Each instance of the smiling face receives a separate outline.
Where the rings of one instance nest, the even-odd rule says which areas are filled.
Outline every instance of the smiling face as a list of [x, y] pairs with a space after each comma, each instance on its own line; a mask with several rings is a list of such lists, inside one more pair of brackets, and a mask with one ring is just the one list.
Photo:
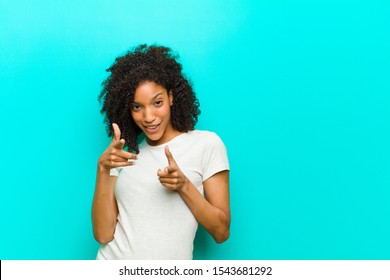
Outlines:
[[147, 81], [139, 85], [136, 90], [134, 96], [134, 100], [131, 105], [131, 116], [136, 124], [145, 134], [150, 145], [160, 145], [169, 141], [181, 133], [172, 127], [170, 116], [171, 116], [171, 106], [173, 101], [173, 97], [171, 92], [168, 93], [166, 88], [154, 82]]

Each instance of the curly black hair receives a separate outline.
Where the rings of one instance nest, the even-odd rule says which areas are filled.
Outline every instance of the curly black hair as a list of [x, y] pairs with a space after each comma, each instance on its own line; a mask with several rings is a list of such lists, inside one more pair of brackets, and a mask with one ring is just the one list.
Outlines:
[[104, 115], [104, 120], [108, 137], [113, 135], [112, 123], [117, 123], [121, 130], [121, 138], [125, 139], [127, 148], [130, 151], [139, 152], [138, 145], [138, 139], [142, 132], [132, 119], [130, 106], [134, 99], [134, 94], [137, 87], [144, 82], [154, 82], [166, 88], [168, 92], [172, 92], [174, 102], [171, 108], [171, 121], [173, 128], [181, 132], [187, 132], [193, 130], [200, 114], [199, 103], [191, 84], [182, 72], [182, 65], [177, 61], [179, 56], [173, 53], [171, 49], [167, 47], [154, 45], [150, 46], [142, 44], [129, 51], [123, 56], [118, 57], [110, 68], [105, 71], [112, 72], [107, 79], [102, 83], [103, 88], [98, 99], [103, 108], [99, 111]]

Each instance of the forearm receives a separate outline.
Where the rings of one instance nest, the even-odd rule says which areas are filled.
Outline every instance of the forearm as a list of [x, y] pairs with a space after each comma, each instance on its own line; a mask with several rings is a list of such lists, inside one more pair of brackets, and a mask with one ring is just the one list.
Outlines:
[[197, 221], [212, 235], [214, 239], [217, 243], [221, 243], [228, 239], [230, 232], [230, 214], [217, 207], [212, 205], [209, 201], [207, 201], [191, 182], [187, 179], [185, 184], [177, 191], [190, 209], [194, 216]]
[[96, 178], [96, 183], [94, 196], [93, 200], [92, 211], [92, 216], [93, 230], [95, 238], [99, 243], [103, 244], [107, 243], [113, 239], [113, 237], [117, 220], [118, 211], [116, 202], [114, 194], [114, 189], [116, 177], [111, 177], [108, 170], [103, 170], [98, 167]]

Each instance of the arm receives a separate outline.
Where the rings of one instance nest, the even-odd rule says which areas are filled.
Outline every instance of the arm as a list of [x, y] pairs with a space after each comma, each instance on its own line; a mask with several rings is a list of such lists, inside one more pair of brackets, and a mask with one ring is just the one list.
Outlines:
[[196, 219], [213, 237], [217, 243], [221, 243], [228, 239], [230, 232], [230, 213], [229, 190], [229, 171], [222, 171], [215, 174], [203, 182], [206, 198], [206, 200], [188, 178], [181, 172], [167, 146], [165, 150], [169, 165], [164, 171], [160, 170], [157, 172], [161, 183], [169, 189], [177, 191], [190, 209]]
[[96, 178], [96, 182], [92, 208], [92, 215], [93, 231], [95, 239], [100, 243], [103, 244], [110, 242], [113, 238], [115, 228], [118, 214], [118, 210], [116, 201], [114, 193], [114, 188], [117, 177], [110, 176], [109, 170], [105, 170], [100, 167], [98, 167]]
[[122, 166], [129, 166], [134, 164], [134, 162], [129, 162], [128, 159], [136, 159], [136, 155], [125, 151], [123, 149], [125, 143], [124, 139], [120, 139], [120, 132], [119, 127], [115, 124], [113, 124], [114, 132], [114, 136], [112, 141], [109, 146], [99, 159], [98, 164], [94, 197], [92, 207], [92, 221], [94, 237], [99, 243], [104, 244], [110, 242], [113, 238], [117, 221], [118, 209], [114, 193], [114, 189], [117, 178], [118, 177], [110, 176], [110, 169]]
[[206, 197], [206, 199], [202, 196], [192, 183], [187, 178], [186, 182], [178, 191], [181, 196], [188, 206], [198, 222], [211, 234], [217, 243], [221, 243], [227, 240], [230, 234], [230, 220], [229, 185], [229, 171], [223, 171], [213, 175], [203, 183]]

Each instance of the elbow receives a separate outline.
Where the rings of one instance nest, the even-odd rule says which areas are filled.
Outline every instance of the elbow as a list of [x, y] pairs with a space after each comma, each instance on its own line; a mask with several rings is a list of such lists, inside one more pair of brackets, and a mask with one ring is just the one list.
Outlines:
[[108, 243], [113, 240], [113, 236], [112, 238], [108, 238], [100, 237], [95, 236], [95, 240], [100, 244], [103, 245]]
[[216, 235], [214, 237], [215, 242], [219, 244], [223, 243], [224, 242], [229, 238], [230, 234], [230, 231], [227, 227], [226, 229], [220, 232]]
[[95, 231], [94, 232], [94, 237], [97, 242], [102, 245], [106, 244], [108, 243], [114, 239], [113, 235], [103, 234], [99, 233]]
[[96, 241], [102, 245], [106, 244], [110, 242], [114, 239], [115, 228], [116, 224], [114, 223], [110, 224], [106, 223], [103, 223], [100, 221], [93, 220], [93, 224], [92, 222], [93, 228], [93, 234]]
[[229, 238], [230, 234], [230, 219], [225, 219], [217, 228], [214, 234], [213, 233], [213, 237], [216, 243], [220, 244], [224, 242]]
[[216, 243], [220, 244], [226, 241], [230, 236], [230, 215], [226, 215], [224, 212], [220, 211], [220, 213], [219, 220], [220, 220], [219, 224], [215, 229], [214, 234], [212, 234], [214, 239]]
[[224, 235], [219, 236], [214, 238], [215, 242], [219, 244], [220, 244], [224, 242], [229, 238], [230, 234], [229, 232]]

